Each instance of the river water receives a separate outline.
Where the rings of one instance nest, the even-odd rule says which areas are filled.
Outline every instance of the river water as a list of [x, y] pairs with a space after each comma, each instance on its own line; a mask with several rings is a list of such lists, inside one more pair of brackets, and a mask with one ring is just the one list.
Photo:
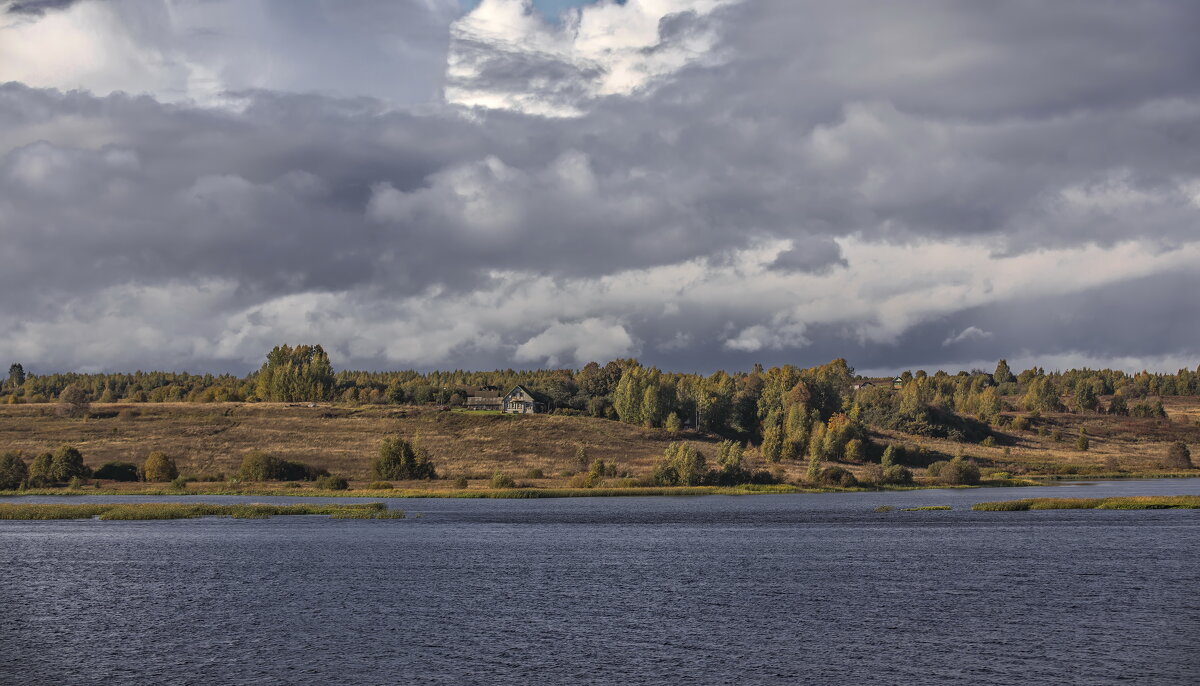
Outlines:
[[[1114, 511], [970, 512], [975, 502], [1023, 497], [1198, 494], [1200, 481], [1139, 480], [1017, 489], [943, 490], [857, 494], [510, 500], [390, 500], [389, 505], [411, 513], [405, 520], [336, 520], [306, 515], [259, 520], [208, 519], [146, 522], [0, 521], [0, 684], [538, 684], [544, 683], [837, 684], [1198, 684], [1200, 674], [1200, 511]], [[878, 506], [951, 505], [952, 511], [874, 513]], [[211, 502], [299, 502], [294, 498], [190, 497]], [[138, 499], [97, 497], [3, 499], [8, 501], [88, 502]]]

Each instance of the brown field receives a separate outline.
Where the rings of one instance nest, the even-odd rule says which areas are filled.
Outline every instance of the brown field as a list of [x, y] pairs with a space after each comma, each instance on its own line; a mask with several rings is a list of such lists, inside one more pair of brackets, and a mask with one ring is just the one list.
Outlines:
[[17, 449], [29, 456], [65, 443], [78, 447], [91, 468], [109, 461], [143, 462], [151, 451], [160, 450], [175, 458], [182, 474], [193, 476], [236, 473], [244, 452], [259, 449], [285, 459], [304, 462], [353, 479], [367, 479], [381, 439], [391, 435], [418, 440], [428, 449], [440, 475], [486, 478], [499, 470], [520, 478], [528, 469], [541, 468], [549, 478], [581, 470], [575, 459], [578, 445], [587, 445], [589, 456], [618, 462], [619, 468], [638, 475], [649, 470], [671, 440], [713, 441], [717, 439], [686, 433], [673, 437], [661, 429], [648, 429], [596, 418], [540, 415], [504, 415], [441, 411], [427, 407], [366, 406], [356, 407], [322, 404], [222, 403], [93, 404], [87, 420], [56, 417], [53, 405], [0, 405], [0, 450]]
[[[442, 411], [429, 407], [365, 406], [253, 403], [191, 403], [137, 404], [93, 404], [90, 417], [82, 419], [56, 417], [53, 405], [0, 405], [0, 450], [19, 449], [29, 456], [68, 443], [79, 448], [92, 468], [109, 461], [143, 462], [151, 451], [160, 450], [175, 458], [182, 474], [192, 477], [234, 475], [246, 450], [265, 450], [281, 458], [304, 462], [359, 481], [370, 479], [370, 465], [381, 439], [392, 434], [419, 441], [429, 449], [440, 475], [485, 479], [500, 470], [520, 479], [531, 469], [541, 469], [547, 478], [528, 482], [541, 486], [563, 485], [568, 475], [582, 470], [575, 457], [577, 446], [586, 444], [590, 457], [616, 462], [620, 471], [637, 476], [648, 474], [671, 440], [695, 440], [711, 459], [717, 437], [686, 432], [673, 436], [661, 429], [647, 429], [598, 418], [538, 415], [504, 415]], [[962, 453], [987, 466], [1020, 473], [1107, 472], [1114, 463], [1121, 472], [1142, 473], [1155, 472], [1170, 440], [1185, 440], [1192, 448], [1195, 462], [1200, 465], [1200, 397], [1162, 398], [1170, 417], [1167, 421], [1056, 412], [1035, 420], [1028, 431], [1004, 431], [1005, 440], [992, 447], [880, 431], [872, 437], [877, 441], [920, 446], [942, 458]], [[790, 482], [803, 477], [805, 464], [765, 465], [751, 449], [747, 455], [750, 467], [779, 469]], [[1092, 445], [1085, 453], [1074, 448], [1080, 426], [1087, 430]], [[1062, 431], [1062, 442], [1051, 440], [1053, 430]], [[863, 465], [846, 465], [860, 473]]]
[[[1194, 465], [1200, 466], [1200, 397], [1161, 397], [1168, 416], [1166, 420], [1111, 416], [1088, 413], [1049, 413], [1031, 420], [1029, 430], [997, 429], [1007, 440], [1000, 441], [993, 447], [906, 435], [893, 432], [880, 432], [875, 439], [879, 441], [914, 445], [949, 456], [961, 453], [973, 457], [983, 466], [1014, 467], [1016, 472], [1031, 471], [1050, 473], [1067, 469], [1112, 471], [1107, 468], [1114, 463], [1118, 470], [1136, 473], [1157, 471], [1170, 443], [1183, 440], [1192, 449]], [[1080, 427], [1086, 431], [1090, 444], [1088, 451], [1078, 451], [1075, 446]], [[1029, 413], [1009, 411], [1008, 415], [1029, 417]], [[1053, 441], [1054, 430], [1061, 431], [1061, 442]]]

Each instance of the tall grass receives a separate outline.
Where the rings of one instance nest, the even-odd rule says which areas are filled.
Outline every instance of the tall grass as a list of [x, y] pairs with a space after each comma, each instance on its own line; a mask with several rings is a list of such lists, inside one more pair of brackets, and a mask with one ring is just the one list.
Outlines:
[[263, 519], [278, 515], [327, 515], [334, 518], [377, 519], [405, 518], [402, 511], [388, 510], [386, 503], [342, 504], [321, 505], [315, 504], [271, 505], [267, 504], [241, 504], [227, 505], [203, 503], [125, 503], [76, 505], [72, 504], [6, 504], [0, 504], [0, 520], [45, 520], [98, 518], [102, 520], [162, 520], [207, 517], [225, 517], [245, 519]]
[[1068, 509], [1138, 510], [1153, 509], [1200, 509], [1200, 496], [1138, 496], [1134, 497], [1088, 498], [1036, 498], [1006, 501], [984, 502], [972, 506], [973, 511], [1018, 511]]

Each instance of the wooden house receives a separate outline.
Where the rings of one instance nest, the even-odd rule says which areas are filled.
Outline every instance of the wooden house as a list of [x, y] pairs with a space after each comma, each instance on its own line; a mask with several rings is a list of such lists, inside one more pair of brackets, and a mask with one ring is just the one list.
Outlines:
[[507, 413], [527, 414], [547, 412], [550, 408], [550, 399], [543, 394], [532, 391], [521, 385], [516, 385], [503, 399], [503, 411]]

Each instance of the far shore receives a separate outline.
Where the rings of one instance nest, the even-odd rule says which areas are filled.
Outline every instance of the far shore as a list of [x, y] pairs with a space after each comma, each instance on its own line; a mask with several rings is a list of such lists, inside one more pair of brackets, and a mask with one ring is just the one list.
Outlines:
[[1088, 476], [1054, 475], [1013, 479], [986, 479], [975, 485], [950, 485], [938, 483], [921, 483], [905, 486], [822, 488], [786, 484], [729, 486], [623, 487], [580, 488], [534, 485], [525, 485], [514, 488], [407, 488], [375, 489], [355, 486], [345, 490], [320, 489], [302, 482], [264, 483], [190, 482], [182, 489], [159, 483], [111, 483], [77, 487], [43, 488], [0, 491], [0, 497], [29, 496], [233, 496], [379, 498], [478, 498], [523, 499], [583, 497], [625, 497], [842, 493], [1045, 486], [1065, 481], [1102, 481], [1128, 479], [1198, 478], [1200, 473], [1139, 473]]

